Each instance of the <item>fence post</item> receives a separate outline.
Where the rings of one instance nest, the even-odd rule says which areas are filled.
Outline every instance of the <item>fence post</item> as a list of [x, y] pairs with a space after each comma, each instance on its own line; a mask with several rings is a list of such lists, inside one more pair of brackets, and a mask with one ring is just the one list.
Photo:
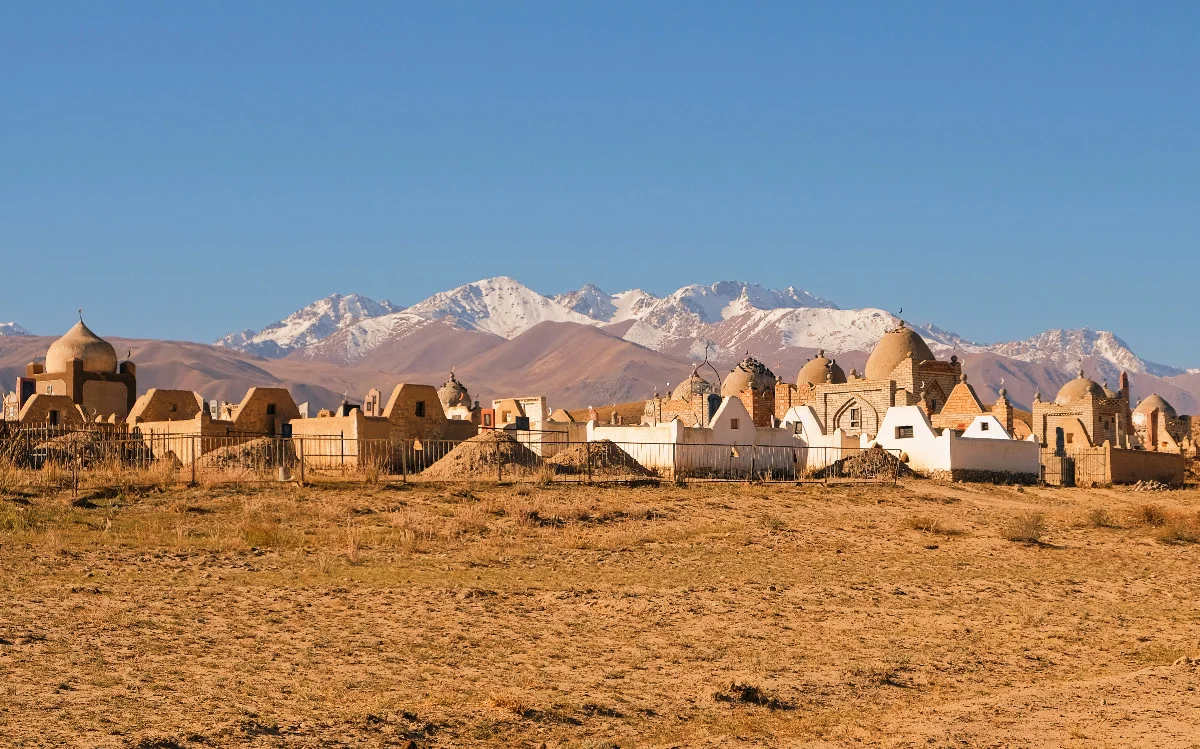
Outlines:
[[78, 469], [77, 471], [78, 455], [77, 444], [74, 440], [70, 440], [69, 443], [71, 447], [72, 478], [73, 494], [74, 499], [78, 497]]
[[500, 445], [499, 440], [494, 440], [494, 451], [497, 469], [497, 477], [498, 483], [502, 483], [502, 467], [500, 453]]
[[751, 457], [749, 477], [750, 483], [755, 480], [757, 448], [757, 443], [751, 446]]
[[304, 439], [302, 436], [294, 439], [296, 445], [299, 473], [299, 483], [301, 487], [305, 484], [305, 464]]
[[345, 453], [344, 430], [341, 430], [339, 434], [340, 457], [341, 471], [342, 475], [345, 476]]
[[407, 469], [407, 446], [406, 441], [402, 439], [400, 442], [400, 459], [403, 483], [407, 483], [408, 474]]
[[197, 482], [196, 472], [199, 455], [199, 451], [202, 447], [198, 449], [197, 444], [197, 440], [201, 438], [195, 436], [190, 437], [191, 445], [191, 481], [191, 485], [195, 486]]
[[591, 485], [593, 481], [593, 471], [592, 460], [591, 441], [585, 442], [586, 450], [587, 483]]

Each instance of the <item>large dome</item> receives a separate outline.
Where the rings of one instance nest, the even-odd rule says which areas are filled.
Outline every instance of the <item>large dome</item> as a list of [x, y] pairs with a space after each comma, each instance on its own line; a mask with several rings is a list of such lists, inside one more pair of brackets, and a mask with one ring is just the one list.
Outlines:
[[722, 397], [735, 396], [747, 390], [752, 390], [761, 392], [774, 387], [777, 381], [775, 375], [763, 364], [751, 356], [747, 356], [743, 361], [736, 366], [724, 380], [721, 389]]
[[460, 406], [471, 408], [472, 404], [469, 394], [465, 386], [456, 379], [455, 375], [451, 372], [450, 377], [438, 390], [439, 399], [444, 409]]
[[679, 384], [671, 394], [672, 399], [679, 400], [687, 400], [696, 395], [706, 395], [715, 392], [715, 388], [713, 384], [701, 377], [695, 370], [685, 381]]
[[70, 360], [77, 359], [82, 360], [84, 371], [95, 373], [115, 373], [119, 364], [114, 347], [99, 337], [84, 324], [81, 320], [48, 348], [46, 360], [46, 372], [51, 373], [68, 372], [71, 368]]
[[1077, 378], [1066, 383], [1060, 390], [1055, 399], [1055, 404], [1062, 406], [1071, 405], [1082, 399], [1089, 397], [1097, 399], [1104, 398], [1105, 394], [1103, 388], [1094, 381], [1085, 377], [1083, 371], [1079, 371]]
[[824, 350], [820, 350], [816, 357], [806, 362], [800, 370], [797, 379], [797, 387], [803, 387], [810, 384], [815, 385], [830, 382], [834, 384], [842, 384], [846, 382], [846, 375], [840, 366], [834, 361], [826, 358]]
[[916, 332], [908, 328], [901, 322], [898, 327], [884, 334], [874, 348], [867, 361], [864, 373], [867, 380], [887, 380], [897, 365], [910, 356], [916, 363], [936, 359], [929, 347]]
[[1170, 419], [1177, 419], [1178, 415], [1175, 409], [1163, 398], [1157, 394], [1152, 394], [1143, 400], [1134, 410], [1134, 414], [1148, 414], [1154, 410], [1158, 410]]

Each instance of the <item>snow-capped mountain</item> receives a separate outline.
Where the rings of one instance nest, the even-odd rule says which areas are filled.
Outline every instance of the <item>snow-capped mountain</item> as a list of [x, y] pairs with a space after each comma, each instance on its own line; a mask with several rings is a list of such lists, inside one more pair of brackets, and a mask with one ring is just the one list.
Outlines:
[[[335, 295], [319, 301], [258, 332], [247, 330], [227, 336], [216, 344], [273, 358], [289, 355], [351, 364], [374, 352], [390, 351], [385, 360], [402, 358], [457, 329], [477, 335], [469, 345], [478, 346], [490, 338], [509, 341], [543, 322], [570, 323], [604, 328], [611, 335], [667, 355], [700, 360], [711, 343], [710, 358], [724, 361], [739, 358], [744, 351], [785, 360], [787, 351], [822, 348], [832, 353], [865, 352], [900, 319], [879, 308], [841, 310], [834, 303], [794, 287], [778, 290], [738, 281], [686, 286], [662, 298], [637, 289], [610, 294], [592, 284], [554, 297], [545, 296], [511, 278], [497, 276], [438, 293], [406, 309], [357, 295]], [[1115, 381], [1121, 370], [1163, 377], [1181, 374], [1182, 370], [1140, 359], [1123, 340], [1108, 331], [1052, 330], [1024, 341], [980, 344], [927, 322], [916, 328], [938, 355], [992, 353], [1011, 359], [1044, 365], [1072, 375], [1084, 359], [1093, 375]]]
[[1144, 360], [1136, 355], [1125, 341], [1108, 331], [1098, 331], [1084, 328], [1075, 330], [1053, 329], [1027, 340], [990, 345], [980, 348], [1017, 360], [1047, 364], [1065, 371], [1073, 371], [1079, 368], [1081, 361], [1091, 358], [1102, 371], [1101, 375], [1115, 379], [1121, 370], [1131, 373], [1146, 373], [1158, 376], [1169, 376], [1183, 374], [1185, 370]]
[[259, 331], [246, 330], [229, 334], [217, 341], [216, 345], [256, 354], [270, 358], [282, 357], [292, 351], [313, 345], [364, 318], [373, 318], [397, 312], [401, 309], [387, 300], [379, 302], [358, 294], [335, 294], [316, 301]]
[[582, 324], [594, 323], [592, 318], [570, 309], [532, 290], [512, 278], [502, 276], [470, 283], [445, 292], [438, 293], [404, 311], [428, 319], [449, 318], [462, 328], [490, 333], [508, 339], [542, 322], [572, 322]]
[[12, 337], [25, 336], [31, 336], [31, 333], [16, 323], [11, 322], [0, 322], [0, 336]]

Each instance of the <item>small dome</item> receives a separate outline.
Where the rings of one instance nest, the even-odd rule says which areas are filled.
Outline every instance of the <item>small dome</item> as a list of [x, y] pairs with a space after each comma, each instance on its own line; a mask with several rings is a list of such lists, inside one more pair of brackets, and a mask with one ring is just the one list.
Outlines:
[[95, 373], [115, 373], [119, 364], [114, 347], [99, 337], [84, 324], [81, 320], [63, 336], [50, 345], [47, 353], [45, 370], [49, 373], [67, 372], [71, 367], [70, 360], [77, 359], [82, 360], [84, 371]]
[[1101, 398], [1106, 397], [1103, 388], [1095, 382], [1085, 377], [1083, 371], [1079, 371], [1077, 378], [1065, 384], [1055, 398], [1055, 404], [1061, 406], [1070, 405], [1080, 400], [1088, 397], [1095, 398]]
[[845, 373], [835, 361], [826, 358], [824, 350], [820, 350], [816, 357], [806, 362], [800, 370], [797, 379], [797, 387], [803, 387], [810, 384], [815, 385], [830, 382], [841, 385], [847, 381]]
[[910, 356], [916, 363], [936, 359], [928, 346], [920, 336], [901, 322], [898, 327], [884, 334], [872, 351], [865, 366], [865, 378], [871, 380], [887, 380], [897, 365]]
[[696, 370], [686, 380], [678, 385], [671, 394], [672, 399], [679, 400], [687, 400], [696, 395], [706, 395], [715, 392], [715, 388], [713, 384], [701, 377]]
[[763, 364], [751, 356], [748, 356], [734, 368], [722, 383], [721, 392], [722, 397], [734, 396], [747, 390], [763, 391], [774, 387], [777, 381], [775, 375]]
[[444, 409], [460, 406], [471, 408], [472, 402], [468, 392], [465, 386], [457, 380], [453, 372], [451, 372], [450, 377], [438, 390], [439, 399]]
[[1143, 400], [1134, 410], [1134, 414], [1148, 414], [1156, 409], [1163, 413], [1167, 418], [1174, 419], [1178, 418], [1178, 415], [1174, 408], [1163, 398], [1157, 394], [1152, 394]]

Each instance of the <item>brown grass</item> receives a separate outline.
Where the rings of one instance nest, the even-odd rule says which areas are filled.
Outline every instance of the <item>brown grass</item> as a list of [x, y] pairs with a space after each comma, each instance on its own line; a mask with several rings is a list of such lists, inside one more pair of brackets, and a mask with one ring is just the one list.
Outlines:
[[[1027, 489], [921, 482], [897, 487], [749, 485], [620, 488], [569, 486], [198, 487], [97, 495], [75, 504], [69, 494], [0, 497], [0, 636], [1, 744], [22, 746], [207, 747], [419, 746], [897, 746], [1054, 745], [1182, 746], [1193, 742], [1200, 631], [1191, 592], [1200, 552], [1197, 491], [1174, 492], [1157, 525], [1142, 520], [1119, 527], [1096, 519], [1146, 517], [1127, 492], [1103, 489]], [[1054, 526], [1053, 552], [1004, 541], [1040, 542]]]

